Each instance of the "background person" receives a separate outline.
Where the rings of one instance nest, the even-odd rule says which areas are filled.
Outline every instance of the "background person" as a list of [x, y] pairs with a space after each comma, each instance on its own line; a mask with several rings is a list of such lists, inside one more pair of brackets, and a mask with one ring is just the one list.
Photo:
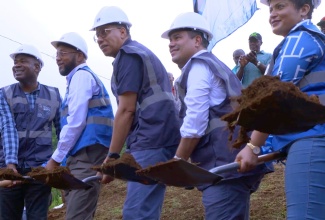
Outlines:
[[[283, 36], [283, 40], [275, 49], [273, 53], [273, 59], [268, 70], [268, 74], [275, 76], [279, 76], [282, 81], [291, 82], [298, 86], [302, 91], [309, 95], [317, 94], [322, 102], [325, 93], [325, 81], [323, 77], [325, 72], [325, 35], [310, 21], [313, 11], [320, 3], [320, 1], [302, 0], [262, 0], [261, 2], [269, 6], [270, 12], [269, 22], [274, 34]], [[272, 146], [275, 151], [281, 150], [287, 153], [285, 173], [285, 188], [287, 208], [287, 219], [291, 220], [316, 219], [323, 219], [325, 215], [325, 197], [320, 195], [325, 195], [325, 124], [319, 124], [304, 132], [282, 135], [273, 135], [272, 140]], [[240, 172], [244, 172], [249, 170], [256, 165], [257, 160], [257, 156], [253, 154], [250, 147], [248, 145], [237, 155], [236, 160], [241, 162]], [[251, 136], [250, 145], [256, 148], [263, 145], [268, 135], [254, 130]]]
[[[105, 56], [114, 57], [111, 89], [117, 100], [118, 106], [115, 117], [112, 141], [110, 145], [109, 153], [104, 162], [112, 159], [117, 159], [125, 143], [127, 152], [131, 153], [140, 166], [144, 168], [172, 159], [179, 141], [179, 126], [176, 109], [167, 72], [161, 62], [155, 54], [143, 45], [131, 39], [130, 30], [131, 24], [126, 14], [119, 7], [111, 6], [102, 8], [96, 16], [91, 31], [95, 31], [95, 40]], [[134, 219], [159, 219], [163, 203], [166, 186], [162, 184], [148, 185], [129, 181], [127, 184], [127, 193], [123, 208], [123, 219], [129, 220]], [[107, 183], [114, 179], [104, 174], [102, 182]]]
[[249, 47], [251, 51], [245, 56], [241, 56], [239, 59], [240, 68], [238, 70], [236, 74], [239, 79], [242, 83], [243, 87], [245, 88], [251, 84], [255, 79], [263, 75], [264, 75], [266, 68], [270, 61], [272, 56], [272, 54], [264, 52], [265, 51], [261, 50], [261, 45], [263, 44], [262, 37], [259, 33], [255, 32], [249, 36]]
[[[11, 111], [5, 110], [4, 115], [9, 118], [14, 116], [14, 122], [11, 126], [17, 128], [19, 139], [19, 148], [17, 136], [13, 133], [5, 133], [1, 134], [2, 139], [0, 149], [3, 150], [5, 157], [0, 157], [0, 166], [10, 168], [24, 176], [34, 167], [38, 167], [45, 163], [50, 157], [52, 153], [52, 124], [55, 128], [58, 137], [60, 130], [60, 114], [59, 109], [61, 102], [60, 94], [57, 88], [52, 87], [41, 84], [37, 81], [40, 72], [44, 64], [39, 52], [34, 46], [28, 45], [22, 45], [13, 53], [9, 55], [14, 61], [13, 69], [13, 74], [18, 83], [7, 86], [1, 89], [4, 99], [9, 105]], [[47, 219], [48, 203], [51, 192], [51, 187], [36, 181], [25, 184], [19, 184], [9, 188], [0, 188], [0, 220], [21, 220], [24, 207], [26, 205], [26, 214], [28, 219]], [[10, 119], [9, 123], [13, 123]]]
[[[97, 172], [91, 169], [92, 166], [101, 164], [107, 154], [111, 139], [113, 120], [113, 112], [109, 96], [103, 84], [92, 70], [88, 66], [86, 62], [88, 55], [88, 49], [85, 41], [80, 35], [74, 32], [65, 33], [59, 40], [50, 43], [57, 49], [56, 60], [60, 74], [66, 77], [67, 83], [67, 91], [61, 107], [61, 124], [62, 128], [57, 147], [46, 167], [47, 169], [51, 170], [58, 166], [66, 158], [66, 165], [70, 170], [72, 175], [79, 179], [83, 179], [90, 176], [96, 175]], [[95, 212], [101, 184], [97, 181], [92, 181], [88, 183], [93, 187], [87, 190], [77, 190], [65, 191], [66, 215], [66, 219], [93, 219]]]
[[240, 65], [239, 61], [240, 57], [246, 56], [245, 55], [245, 54], [244, 50], [240, 49], [236, 49], [233, 53], [233, 59], [235, 63], [235, 67], [232, 70], [233, 73], [237, 74], [238, 71], [240, 67]]
[[[228, 112], [232, 111], [230, 97], [240, 95], [242, 87], [238, 79], [227, 66], [211, 53], [207, 52], [207, 47], [212, 37], [207, 21], [199, 14], [192, 12], [188, 12], [177, 16], [169, 29], [162, 34], [163, 38], [169, 39], [169, 49], [173, 62], [176, 63], [182, 72], [176, 83], [179, 93], [182, 106], [180, 112], [180, 116], [183, 121], [180, 131], [182, 137], [178, 147], [174, 158], [186, 160], [190, 158], [193, 163], [198, 163], [198, 165], [206, 170], [232, 162], [239, 150], [230, 149], [228, 141], [229, 132], [226, 128], [226, 124], [221, 121], [220, 117]], [[205, 210], [205, 219], [210, 220], [229, 220], [234, 219], [249, 220], [249, 208], [250, 194], [254, 192], [258, 187], [260, 182], [264, 175], [264, 164], [251, 172], [241, 174], [235, 171], [222, 174], [224, 178], [221, 182], [215, 185], [209, 184], [202, 185], [197, 188], [202, 192], [202, 200]]]
[[322, 33], [325, 34], [325, 17], [324, 17], [320, 20], [321, 21], [316, 24], [320, 27]]

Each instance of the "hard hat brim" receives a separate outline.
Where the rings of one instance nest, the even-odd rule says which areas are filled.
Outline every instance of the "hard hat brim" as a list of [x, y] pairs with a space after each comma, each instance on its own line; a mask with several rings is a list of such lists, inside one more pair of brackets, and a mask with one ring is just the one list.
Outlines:
[[129, 22], [122, 21], [124, 22], [117, 22], [105, 23], [93, 26], [89, 31], [95, 31], [96, 29], [97, 28], [101, 26], [107, 25], [109, 24], [113, 24], [117, 23], [121, 25], [125, 25], [129, 28], [133, 25]]
[[51, 44], [57, 49], [59, 43], [60, 45], [60, 43], [72, 46], [74, 48], [75, 48], [80, 51], [85, 55], [86, 59], [88, 59], [88, 55], [83, 51], [75, 46], [75, 45], [70, 44], [64, 41], [52, 41]]
[[208, 35], [208, 39], [206, 40], [210, 41], [213, 37], [213, 34], [208, 30], [200, 28], [199, 30], [197, 27], [181, 27], [183, 28], [176, 27], [178, 28], [173, 28], [166, 31], [161, 35], [162, 38], [169, 39], [169, 36], [170, 32], [178, 30], [186, 29], [187, 28], [195, 30], [193, 31], [198, 31], [206, 33]]
[[41, 67], [45, 66], [44, 65], [43, 61], [41, 61], [43, 60], [39, 58], [32, 54], [24, 52], [25, 53], [13, 53], [9, 55], [14, 61], [16, 55], [21, 54], [25, 54], [33, 57], [41, 63]]

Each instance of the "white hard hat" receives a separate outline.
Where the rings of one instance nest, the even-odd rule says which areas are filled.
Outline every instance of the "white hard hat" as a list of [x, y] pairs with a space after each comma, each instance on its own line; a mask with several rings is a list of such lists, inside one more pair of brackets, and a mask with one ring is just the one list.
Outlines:
[[[315, 9], [321, 4], [321, 0], [312, 0], [312, 4], [313, 4]], [[261, 3], [266, 5], [269, 6], [269, 1], [271, 0], [260, 0]]]
[[200, 31], [208, 35], [207, 38], [208, 42], [212, 39], [213, 35], [210, 30], [209, 24], [203, 16], [197, 13], [193, 12], [189, 12], [178, 15], [173, 22], [169, 30], [165, 31], [161, 36], [163, 38], [169, 39], [169, 33], [174, 30], [186, 28], [190, 28], [196, 30], [196, 31]]
[[132, 25], [129, 21], [127, 16], [123, 10], [118, 7], [114, 6], [106, 6], [101, 9], [95, 18], [93, 26], [90, 30], [91, 31], [95, 31], [96, 28], [103, 25], [113, 23], [125, 24], [129, 27], [133, 26]]
[[86, 58], [87, 60], [88, 54], [88, 48], [86, 43], [84, 39], [77, 33], [73, 32], [70, 32], [63, 35], [62, 36], [58, 41], [52, 41], [51, 44], [56, 48], [57, 48], [59, 43], [62, 43], [70, 45], [81, 51], [82, 51]]
[[21, 45], [14, 53], [10, 54], [10, 57], [14, 60], [16, 55], [21, 54], [26, 54], [30, 55], [34, 57], [40, 62], [41, 66], [41, 69], [44, 65], [44, 63], [43, 61], [40, 53], [37, 48], [31, 45], [23, 44], [25, 45]]

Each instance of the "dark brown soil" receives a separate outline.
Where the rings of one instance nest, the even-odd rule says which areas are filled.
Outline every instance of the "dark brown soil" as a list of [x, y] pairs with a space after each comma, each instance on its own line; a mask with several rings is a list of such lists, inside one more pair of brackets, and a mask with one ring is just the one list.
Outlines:
[[[276, 171], [267, 175], [263, 180], [258, 191], [251, 196], [250, 220], [260, 220], [264, 219], [271, 220], [286, 220], [286, 212], [284, 190], [284, 180], [283, 176], [284, 172], [284, 166], [280, 164], [275, 166]], [[197, 189], [189, 190], [185, 190], [184, 188], [174, 187], [167, 187], [162, 213], [161, 220], [189, 220], [204, 220], [204, 209], [201, 203], [201, 194]], [[119, 180], [115, 180], [107, 185], [103, 185], [102, 188], [95, 217], [95, 220], [113, 220], [122, 219], [122, 208], [126, 192], [126, 182]], [[63, 208], [49, 211], [48, 220], [64, 220], [65, 208], [64, 206]]]
[[0, 180], [23, 180], [23, 176], [18, 173], [15, 173], [12, 169], [4, 168], [0, 168]]
[[69, 189], [74, 188], [76, 184], [80, 184], [80, 182], [78, 179], [74, 178], [70, 171], [67, 167], [63, 167], [59, 166], [61, 167], [56, 167], [55, 169], [50, 171], [44, 168], [45, 167], [40, 167], [32, 168], [32, 171], [27, 174], [27, 175], [36, 180], [44, 183], [52, 187], [59, 189]]
[[102, 172], [100, 171], [104, 171], [104, 173], [114, 176], [115, 172], [115, 167], [121, 164], [128, 166], [137, 170], [142, 169], [142, 167], [137, 163], [132, 155], [128, 153], [124, 153], [120, 158], [116, 159], [112, 159], [106, 163], [101, 164], [103, 165], [98, 166], [94, 166], [93, 169]]
[[238, 148], [249, 141], [247, 134], [248, 131], [255, 130], [270, 134], [286, 134], [294, 132], [299, 132], [307, 130], [311, 128], [317, 124], [325, 122], [325, 106], [321, 105], [317, 96], [309, 96], [299, 90], [299, 88], [290, 82], [282, 82], [278, 77], [266, 76], [262, 76], [254, 81], [250, 86], [242, 90], [242, 96], [232, 98], [239, 103], [238, 104], [234, 111], [223, 116], [222, 119], [228, 122], [228, 128], [233, 132], [236, 125], [240, 125], [241, 127], [239, 136], [232, 146]]

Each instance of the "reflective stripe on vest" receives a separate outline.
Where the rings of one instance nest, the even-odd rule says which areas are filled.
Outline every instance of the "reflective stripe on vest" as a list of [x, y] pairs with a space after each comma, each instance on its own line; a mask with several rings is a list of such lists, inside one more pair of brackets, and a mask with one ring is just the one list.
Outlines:
[[[299, 83], [297, 85], [300, 89], [311, 84], [314, 84], [324, 82], [325, 84], [325, 71], [317, 71], [319, 72], [314, 72], [303, 77]], [[321, 104], [324, 105], [325, 105], [325, 94], [320, 94], [322, 95], [317, 95]]]
[[297, 85], [300, 89], [310, 84], [320, 83], [321, 82], [325, 82], [325, 71], [320, 71], [318, 72], [314, 72], [303, 77], [301, 80]]
[[[42, 103], [49, 105], [54, 109], [56, 106], [60, 107], [60, 102], [58, 100], [57, 94], [54, 88], [50, 87], [47, 87], [50, 93], [50, 97], [51, 101], [47, 100], [45, 101], [47, 102], [43, 102], [44, 100], [45, 99], [41, 99], [40, 102], [38, 101], [40, 100], [36, 100], [36, 103]], [[50, 118], [54, 118], [56, 114], [56, 111], [51, 111], [51, 113]]]
[[89, 116], [87, 119], [87, 124], [97, 124], [104, 125], [113, 126], [113, 119], [97, 116]]
[[143, 110], [147, 107], [155, 103], [166, 100], [174, 100], [172, 92], [163, 92], [161, 88], [157, 82], [157, 78], [152, 63], [151, 63], [149, 55], [145, 51], [138, 47], [127, 45], [125, 47], [129, 48], [134, 51], [134, 53], [138, 54], [142, 57], [144, 62], [147, 69], [148, 76], [150, 85], [150, 87], [153, 91], [154, 94], [150, 96], [145, 98], [138, 106], [140, 106], [141, 110]]
[[[89, 101], [88, 108], [92, 108], [104, 106], [111, 105], [110, 100], [111, 99], [105, 98], [99, 98], [101, 99], [97, 99], [91, 100]], [[67, 116], [68, 112], [68, 106], [64, 108], [61, 112], [61, 117], [63, 117]]]
[[218, 128], [225, 127], [227, 126], [227, 122], [222, 120], [219, 118], [214, 118], [211, 120], [209, 120], [208, 126], [205, 132], [205, 134], [207, 134], [214, 130], [214, 129]]
[[[211, 63], [212, 63], [217, 70], [220, 75], [221, 75], [223, 80], [224, 80], [226, 84], [226, 88], [229, 96], [233, 97], [236, 96], [240, 95], [240, 93], [239, 93], [234, 90], [233, 89], [231, 84], [230, 86], [229, 79], [229, 78], [223, 69], [221, 69], [219, 65], [214, 60], [209, 57], [204, 56], [206, 57], [203, 58], [207, 60]], [[200, 58], [200, 56], [197, 57]], [[194, 58], [196, 58], [195, 56]]]
[[[29, 131], [28, 139], [29, 138], [37, 138], [41, 137], [46, 138], [52, 138], [52, 131]], [[27, 131], [18, 131], [19, 138], [23, 138], [27, 137]]]
[[14, 115], [13, 108], [13, 99], [8, 99], [8, 97], [13, 97], [13, 92], [11, 88], [11, 86], [6, 86], [5, 88], [4, 86], [4, 91], [6, 95], [8, 104], [10, 108], [12, 115]]

